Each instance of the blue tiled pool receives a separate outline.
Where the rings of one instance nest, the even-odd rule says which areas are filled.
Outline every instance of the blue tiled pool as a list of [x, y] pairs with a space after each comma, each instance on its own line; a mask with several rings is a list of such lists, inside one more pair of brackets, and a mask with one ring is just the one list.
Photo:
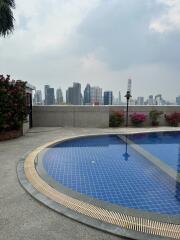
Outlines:
[[[163, 214], [180, 215], [180, 183], [168, 175], [131, 147], [131, 145], [128, 145], [116, 135], [105, 135], [107, 136], [88, 137], [71, 140], [59, 144], [47, 150], [43, 157], [43, 166], [48, 175], [52, 177], [57, 182], [72, 190], [85, 195], [117, 205], [135, 209]], [[127, 136], [132, 140], [139, 144], [148, 151], [155, 155], [178, 172], [178, 167], [180, 164], [180, 133], [163, 134], [150, 134]]]
[[164, 162], [167, 164], [176, 171], [180, 173], [180, 132], [167, 132], [163, 133], [159, 133], [139, 134], [129, 135], [128, 138], [132, 140], [136, 143], [155, 156], [159, 158]]

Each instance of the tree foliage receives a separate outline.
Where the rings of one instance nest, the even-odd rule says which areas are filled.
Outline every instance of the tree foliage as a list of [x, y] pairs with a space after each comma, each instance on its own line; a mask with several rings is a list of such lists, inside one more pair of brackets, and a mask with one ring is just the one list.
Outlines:
[[13, 11], [12, 11], [15, 7], [15, 1], [13, 0], [0, 0], [0, 35], [5, 37], [7, 35], [11, 33], [14, 29], [14, 22]]
[[5, 77], [2, 75], [0, 75], [0, 132], [3, 131], [7, 131], [20, 129], [22, 126], [23, 122], [26, 118], [27, 114], [26, 99], [26, 82], [20, 81], [10, 80], [10, 76]]

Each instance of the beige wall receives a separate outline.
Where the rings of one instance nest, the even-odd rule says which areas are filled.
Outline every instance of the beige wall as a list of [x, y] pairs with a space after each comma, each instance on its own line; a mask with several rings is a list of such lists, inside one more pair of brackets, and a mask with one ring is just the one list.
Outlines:
[[[73, 127], [94, 127], [105, 128], [109, 126], [109, 114], [114, 111], [122, 111], [126, 112], [126, 106], [33, 106], [33, 127], [64, 127], [68, 126]], [[144, 113], [148, 115], [151, 110], [156, 109], [165, 113], [180, 112], [180, 106], [129, 106], [129, 115], [133, 112], [140, 112]], [[164, 120], [164, 115], [160, 120], [160, 125], [166, 125], [166, 122]], [[149, 125], [149, 118], [145, 125]]]
[[107, 107], [101, 106], [93, 106], [95, 107], [89, 106], [34, 106], [33, 109], [33, 126], [35, 127], [39, 126], [46, 127], [58, 127], [56, 126], [64, 127], [68, 126], [75, 127], [108, 127], [109, 117], [109, 110]]

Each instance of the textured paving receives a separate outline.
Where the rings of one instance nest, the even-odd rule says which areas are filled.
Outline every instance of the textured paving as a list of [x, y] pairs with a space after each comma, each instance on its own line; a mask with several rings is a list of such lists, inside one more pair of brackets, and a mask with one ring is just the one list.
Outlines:
[[[59, 128], [34, 128], [27, 134], [19, 139], [2, 142], [0, 142], [0, 183], [1, 181], [0, 190], [0, 240], [22, 240], [26, 239], [31, 240], [35, 239], [42, 240], [58, 240], [56, 239], [65, 240], [79, 240], [83, 239], [84, 240], [88, 239], [93, 240], [104, 240], [109, 239], [115, 240], [120, 238], [91, 228], [79, 223], [54, 212], [36, 201], [28, 194], [23, 190], [18, 181], [16, 173], [16, 167], [19, 159], [25, 154], [31, 151], [38, 146], [62, 136], [73, 136], [77, 134], [105, 132], [111, 132], [111, 129], [81, 129]], [[118, 132], [126, 132], [126, 130], [122, 129]], [[130, 131], [134, 131], [134, 129], [130, 129]]]

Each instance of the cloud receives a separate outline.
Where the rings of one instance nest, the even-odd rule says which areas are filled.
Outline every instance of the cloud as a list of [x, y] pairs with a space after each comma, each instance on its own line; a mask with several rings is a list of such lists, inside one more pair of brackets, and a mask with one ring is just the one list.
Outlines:
[[20, 49], [26, 45], [27, 47], [24, 54], [36, 54], [53, 50], [59, 48], [63, 48], [69, 39], [71, 35], [75, 32], [77, 27], [89, 11], [93, 8], [98, 4], [99, 0], [90, 0], [92, 1], [85, 0], [81, 1], [73, 0], [64, 1], [66, 0], [33, 0], [31, 1], [17, 0], [16, 3], [15, 17], [16, 21], [15, 30], [14, 34], [8, 39], [1, 40], [2, 45], [4, 43], [11, 45], [12, 41], [13, 41], [17, 49]]
[[[0, 71], [5, 74], [9, 73], [15, 78], [26, 80], [40, 88], [45, 84], [49, 84], [55, 87], [61, 86], [64, 90], [75, 81], [82, 82], [83, 88], [88, 81], [93, 85], [100, 85], [106, 90], [111, 89], [115, 91], [119, 90], [126, 91], [127, 79], [130, 74], [133, 79], [133, 87], [136, 95], [144, 94], [156, 92], [164, 86], [166, 95], [169, 96], [175, 95], [169, 91], [168, 78], [173, 88], [173, 93], [179, 91], [177, 87], [179, 83], [180, 69], [180, 50], [179, 46], [180, 38], [180, 33], [177, 26], [172, 25], [172, 21], [162, 21], [163, 16], [176, 15], [168, 12], [177, 11], [174, 4], [178, 5], [176, 0], [135, 0], [64, 0], [34, 0], [28, 1], [20, 0], [16, 0], [17, 5], [15, 12], [16, 24], [14, 34], [6, 38], [0, 38]], [[161, 31], [157, 28], [164, 28], [165, 23], [172, 27]], [[162, 84], [164, 80], [168, 84]]]
[[150, 30], [149, 26], [152, 20], [165, 9], [155, 1], [146, 1], [142, 0], [134, 1], [129, 0], [125, 1], [117, 1], [115, 0], [111, 2], [109, 1], [101, 2], [98, 7], [91, 11], [81, 23], [78, 28], [77, 37], [73, 44], [77, 51], [76, 54], [83, 55], [94, 53], [100, 61], [105, 62], [109, 65], [111, 69], [116, 70], [125, 69], [138, 64], [148, 64], [159, 63], [164, 64], [168, 63], [177, 65], [180, 60], [180, 55], [177, 54], [180, 38], [180, 34], [167, 34], [163, 37]]
[[178, 0], [157, 0], [157, 3], [161, 4], [167, 7], [165, 9], [160, 16], [153, 20], [152, 21], [150, 24], [150, 29], [156, 32], [162, 33], [176, 30], [180, 31], [180, 1]]

